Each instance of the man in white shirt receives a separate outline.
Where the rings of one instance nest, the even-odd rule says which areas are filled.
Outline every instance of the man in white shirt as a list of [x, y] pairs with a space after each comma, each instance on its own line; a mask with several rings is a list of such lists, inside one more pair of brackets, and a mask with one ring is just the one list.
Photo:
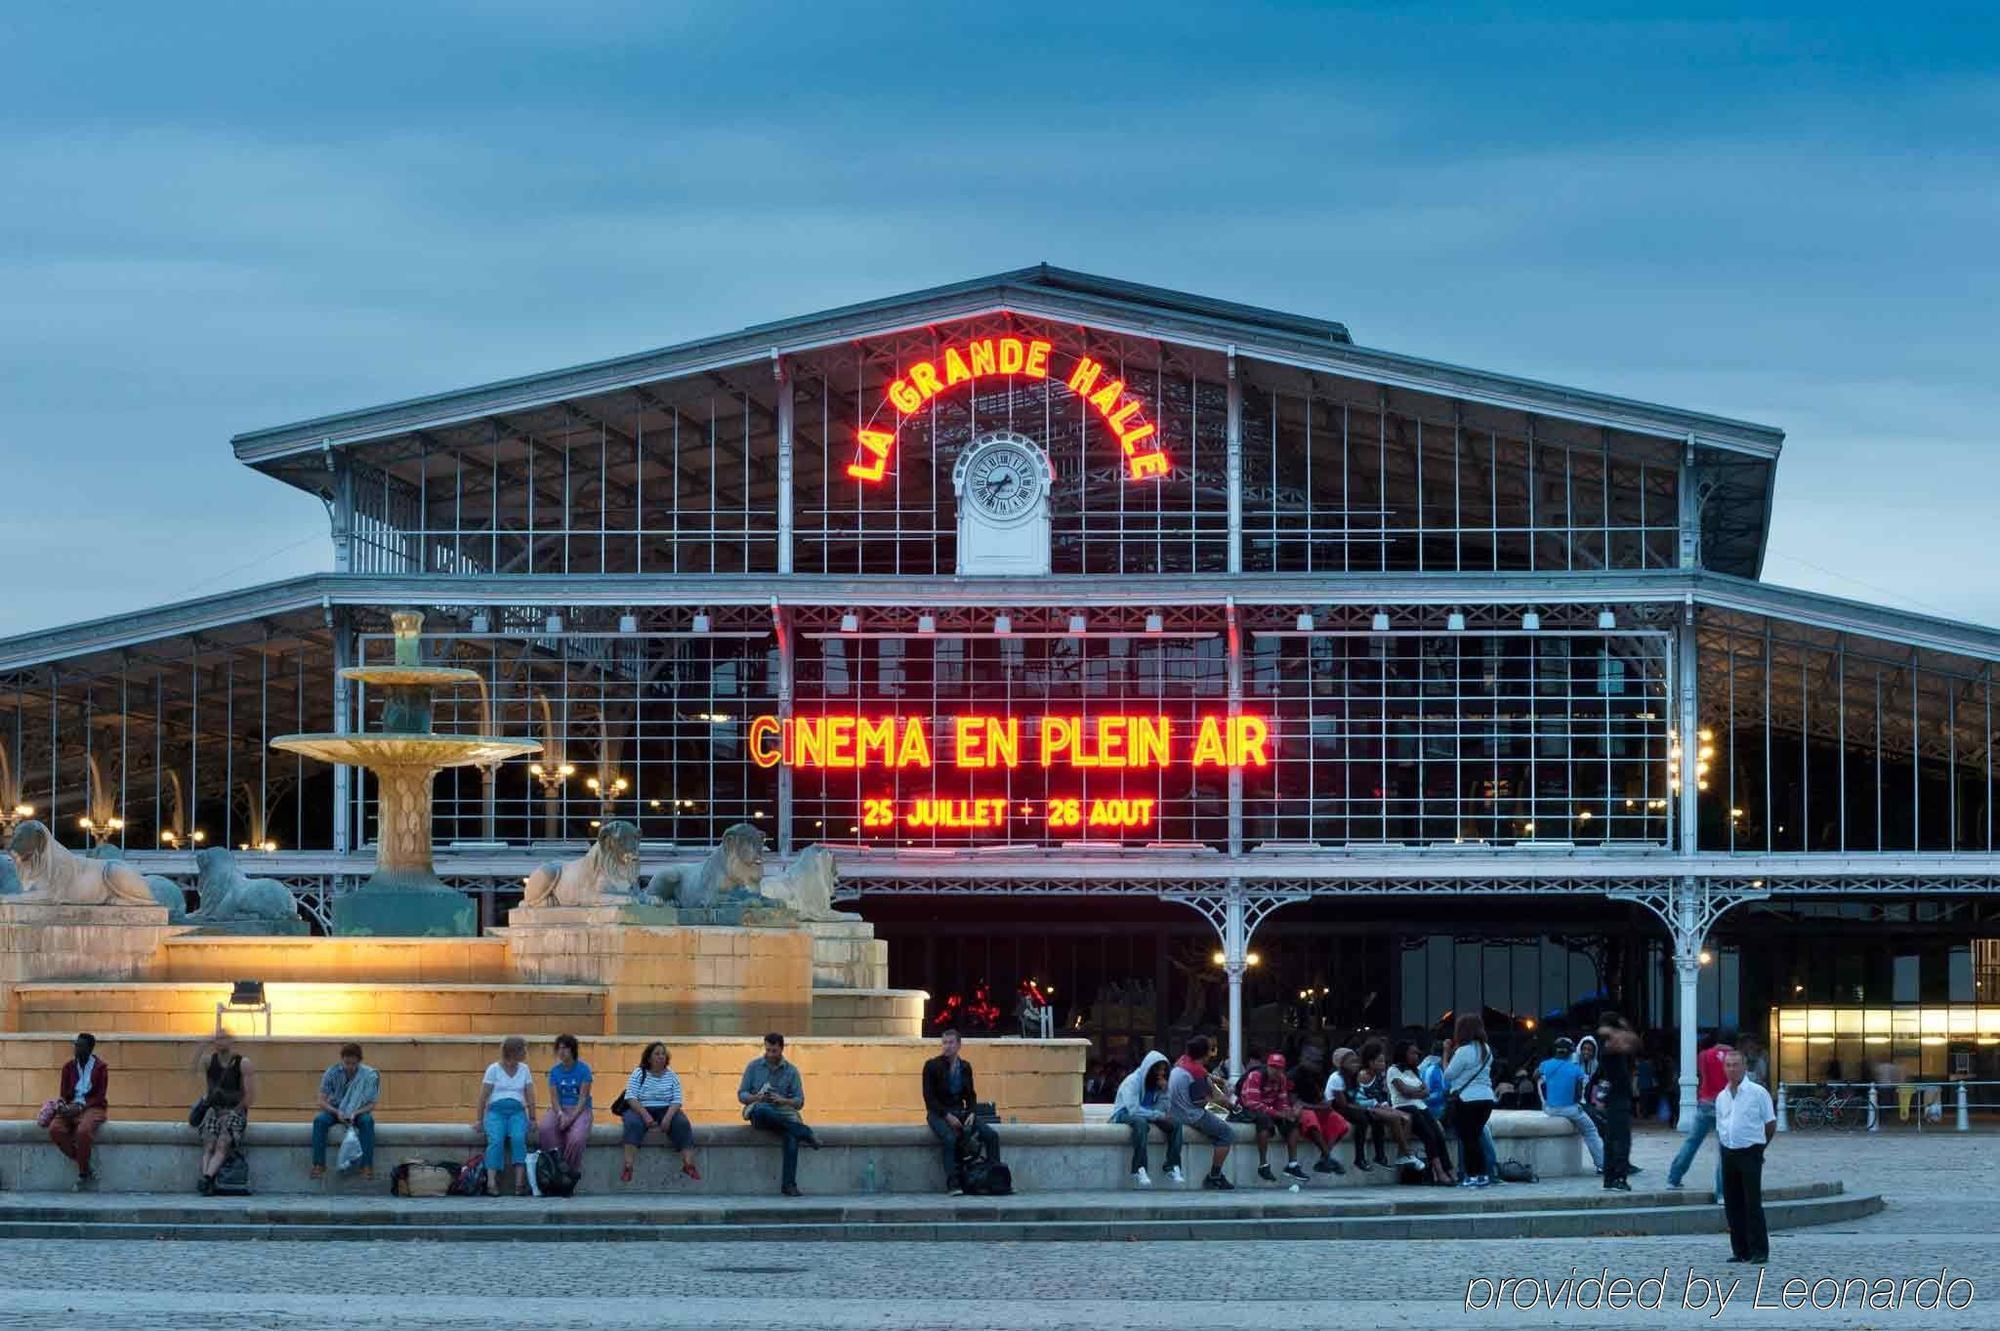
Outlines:
[[1741, 1052], [1732, 1050], [1725, 1057], [1724, 1067], [1727, 1083], [1715, 1101], [1716, 1130], [1722, 1155], [1724, 1201], [1733, 1252], [1730, 1262], [1767, 1263], [1770, 1245], [1761, 1198], [1761, 1178], [1766, 1147], [1775, 1135], [1777, 1121], [1769, 1092], [1746, 1076], [1746, 1060]]

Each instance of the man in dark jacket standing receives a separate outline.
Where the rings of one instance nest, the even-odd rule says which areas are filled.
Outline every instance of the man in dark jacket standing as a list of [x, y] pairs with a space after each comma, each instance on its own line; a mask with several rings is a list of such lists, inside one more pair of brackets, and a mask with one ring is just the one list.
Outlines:
[[90, 1162], [95, 1135], [108, 1116], [109, 1071], [94, 1054], [95, 1038], [89, 1033], [78, 1034], [73, 1045], [74, 1058], [61, 1069], [58, 1101], [48, 1129], [51, 1140], [62, 1153], [77, 1165], [76, 1190], [90, 1187], [95, 1177]]
[[955, 1196], [963, 1194], [959, 1157], [961, 1140], [975, 1132], [984, 1147], [987, 1160], [997, 1162], [1000, 1157], [998, 1134], [991, 1124], [978, 1121], [972, 1111], [977, 1099], [972, 1065], [960, 1057], [961, 1037], [954, 1028], [941, 1033], [941, 1054], [926, 1062], [922, 1071], [922, 1086], [928, 1125], [940, 1141], [948, 1194]]

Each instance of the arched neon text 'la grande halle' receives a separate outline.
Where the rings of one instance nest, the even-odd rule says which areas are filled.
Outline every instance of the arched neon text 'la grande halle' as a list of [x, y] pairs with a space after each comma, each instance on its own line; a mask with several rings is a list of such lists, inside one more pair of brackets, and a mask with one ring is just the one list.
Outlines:
[[[1036, 381], [1050, 378], [1053, 344], [1046, 339], [980, 338], [944, 350], [938, 357], [912, 365], [888, 386], [887, 401], [903, 418], [923, 409], [936, 396], [958, 385], [994, 375], [1018, 376]], [[1164, 476], [1170, 467], [1166, 456], [1158, 447], [1156, 425], [1145, 417], [1145, 404], [1101, 363], [1086, 355], [1077, 356], [1064, 385], [1089, 404], [1119, 442], [1130, 480]], [[847, 467], [848, 476], [871, 484], [884, 478], [894, 447], [896, 433], [864, 426], [856, 431], [861, 458]]]

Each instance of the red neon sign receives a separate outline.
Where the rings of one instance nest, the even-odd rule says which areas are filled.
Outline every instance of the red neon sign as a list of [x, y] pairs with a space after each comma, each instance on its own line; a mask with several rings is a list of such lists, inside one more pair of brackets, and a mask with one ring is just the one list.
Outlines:
[[[949, 766], [957, 770], [1017, 769], [1027, 763], [1047, 769], [1161, 770], [1183, 763], [1195, 769], [1269, 767], [1271, 739], [1268, 721], [1255, 715], [1211, 716], [1194, 721], [1192, 735], [1169, 716], [1156, 714], [1049, 714], [1037, 714], [1033, 744], [1023, 747], [1023, 717], [963, 714], [942, 718], [950, 743]], [[849, 771], [930, 769], [938, 764], [931, 737], [934, 717], [828, 715], [781, 717], [762, 715], [751, 719], [747, 730], [748, 754], [757, 766]]]
[[[918, 362], [888, 386], [885, 403], [902, 418], [915, 414], [941, 393], [961, 384], [994, 375], [1019, 376], [1040, 381], [1050, 378], [1053, 347], [1049, 340], [992, 336], [949, 347], [932, 360]], [[1067, 388], [1088, 403], [1121, 445], [1129, 480], [1165, 476], [1170, 466], [1158, 445], [1156, 425], [1146, 419], [1144, 401], [1128, 391], [1123, 379], [1110, 377], [1104, 365], [1086, 355], [1078, 356], [1064, 382]], [[846, 468], [849, 476], [870, 484], [884, 479], [896, 438], [894, 431], [861, 426], [856, 436], [860, 457]]]

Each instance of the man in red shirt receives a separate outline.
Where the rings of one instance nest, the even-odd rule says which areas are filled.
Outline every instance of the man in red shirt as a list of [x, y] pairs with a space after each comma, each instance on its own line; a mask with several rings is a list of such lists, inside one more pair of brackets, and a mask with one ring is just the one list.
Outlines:
[[54, 1145], [77, 1165], [76, 1191], [88, 1188], [95, 1178], [90, 1161], [95, 1135], [107, 1117], [108, 1068], [94, 1055], [95, 1037], [84, 1032], [76, 1037], [73, 1045], [74, 1057], [61, 1069], [58, 1100], [47, 1130]]
[[[1667, 1186], [1674, 1188], [1683, 1187], [1683, 1179], [1705, 1138], [1715, 1129], [1717, 1096], [1727, 1084], [1725, 1059], [1732, 1051], [1737, 1037], [1734, 1032], [1712, 1032], [1705, 1036], [1696, 1058], [1697, 1084], [1695, 1114], [1684, 1143], [1669, 1166]], [[1713, 1188], [1717, 1204], [1722, 1202], [1722, 1168], [1719, 1148]]]

